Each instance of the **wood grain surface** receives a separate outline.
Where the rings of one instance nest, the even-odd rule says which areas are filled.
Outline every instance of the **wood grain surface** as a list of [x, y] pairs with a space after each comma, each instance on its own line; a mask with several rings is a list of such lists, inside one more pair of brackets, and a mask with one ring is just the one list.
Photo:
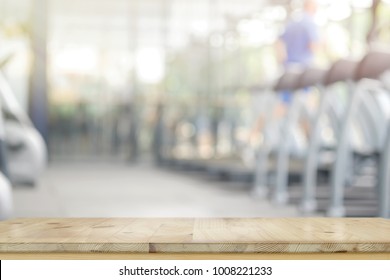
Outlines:
[[18, 219], [0, 222], [0, 253], [134, 253], [142, 254], [149, 253], [165, 253], [169, 254], [186, 253], [211, 254], [240, 253], [257, 254], [272, 253], [276, 254], [283, 253], [325, 253], [390, 253], [390, 220], [381, 219], [303, 218], [284, 218], [280, 219], [258, 218], [239, 219], [235, 218], [196, 218], [192, 219], [182, 218], [141, 218], [68, 218], [64, 219]]
[[174, 254], [170, 253], [100, 253], [54, 253], [48, 252], [46, 253], [0, 253], [0, 259], [3, 260], [390, 260], [390, 253], [244, 253], [178, 253]]

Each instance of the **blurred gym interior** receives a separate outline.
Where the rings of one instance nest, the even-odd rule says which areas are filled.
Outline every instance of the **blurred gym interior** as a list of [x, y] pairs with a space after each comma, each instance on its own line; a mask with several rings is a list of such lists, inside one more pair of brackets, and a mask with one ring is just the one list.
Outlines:
[[0, 219], [20, 217], [286, 217], [307, 216], [390, 217], [390, 0], [318, 0], [314, 21], [318, 29], [320, 46], [315, 49], [312, 64], [287, 68], [278, 57], [278, 43], [288, 23], [301, 15], [306, 2], [298, 0], [110, 0], [0, 0], [0, 104], [2, 111], [0, 122]]

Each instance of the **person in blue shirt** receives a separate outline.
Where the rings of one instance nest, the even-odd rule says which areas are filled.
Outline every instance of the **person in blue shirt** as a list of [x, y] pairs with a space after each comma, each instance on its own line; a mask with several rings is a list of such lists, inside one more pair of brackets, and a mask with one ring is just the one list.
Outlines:
[[[314, 58], [314, 54], [319, 46], [319, 39], [318, 28], [314, 20], [314, 17], [317, 11], [317, 0], [303, 0], [303, 10], [301, 14], [291, 19], [286, 26], [284, 31], [279, 38], [275, 46], [277, 59], [280, 64], [287, 68], [293, 65], [307, 66], [313, 63]], [[276, 104], [271, 114], [273, 115], [272, 119], [277, 120], [281, 120], [285, 115], [288, 107], [292, 101], [292, 95], [290, 91], [279, 92], [279, 98], [282, 100]], [[264, 116], [262, 115], [257, 118], [255, 127], [250, 135], [256, 135], [259, 131], [263, 131], [265, 125]], [[303, 128], [309, 125], [303, 124]]]
[[289, 22], [286, 27], [283, 33], [280, 37], [277, 45], [278, 53], [278, 57], [281, 63], [282, 63], [287, 67], [291, 64], [297, 64], [307, 66], [313, 62], [314, 53], [318, 45], [319, 38], [318, 33], [318, 27], [314, 21], [314, 17], [317, 11], [317, 2], [314, 0], [304, 0], [303, 13]]
[[[319, 45], [318, 27], [314, 21], [314, 17], [317, 11], [317, 0], [305, 0], [303, 4], [303, 13], [300, 15], [294, 18], [288, 23], [278, 41], [276, 46], [277, 52], [277, 57], [280, 63], [286, 68], [290, 67], [292, 65], [307, 66], [313, 63], [314, 54]], [[291, 102], [291, 92], [282, 92], [281, 96], [283, 103], [288, 104]]]

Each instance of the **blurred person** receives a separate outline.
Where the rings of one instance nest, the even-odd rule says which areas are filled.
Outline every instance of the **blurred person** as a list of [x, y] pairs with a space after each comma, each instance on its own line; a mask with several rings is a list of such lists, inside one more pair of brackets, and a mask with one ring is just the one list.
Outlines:
[[[296, 67], [306, 67], [312, 65], [314, 60], [315, 55], [319, 50], [320, 46], [319, 39], [319, 29], [314, 19], [318, 9], [318, 5], [317, 0], [303, 0], [303, 12], [288, 22], [283, 33], [282, 34], [276, 44], [276, 55], [279, 62], [285, 68]], [[274, 112], [275, 118], [282, 118], [286, 113], [287, 106], [292, 102], [292, 93], [288, 91], [284, 91], [280, 95], [282, 101], [279, 106], [277, 106]], [[301, 125], [306, 133], [309, 131], [308, 124], [304, 122]], [[312, 104], [312, 98], [308, 98], [307, 101]]]
[[[319, 48], [319, 29], [314, 20], [318, 7], [317, 0], [303, 0], [303, 11], [298, 15], [293, 17], [287, 24], [284, 31], [280, 36], [275, 45], [276, 54], [276, 58], [279, 64], [285, 69], [295, 67], [305, 67], [313, 64], [315, 54]], [[284, 91], [280, 93], [280, 102], [277, 103], [271, 113], [272, 115], [271, 119], [275, 121], [282, 120], [286, 113], [288, 107], [292, 101], [292, 93], [289, 91]], [[264, 132], [265, 124], [264, 116], [260, 116], [257, 120], [250, 138], [254, 138], [257, 133]], [[301, 125], [306, 134], [308, 131], [308, 124], [301, 121]]]
[[276, 44], [277, 58], [280, 63], [286, 67], [292, 64], [297, 64], [305, 66], [309, 65], [313, 63], [314, 54], [318, 48], [319, 44], [319, 40], [318, 27], [315, 22], [314, 19], [318, 8], [316, 0], [305, 0], [303, 4], [303, 13], [289, 22]]
[[[314, 18], [317, 12], [318, 5], [316, 0], [304, 0], [302, 13], [293, 17], [287, 24], [284, 31], [277, 41], [275, 46], [276, 54], [276, 58], [279, 64], [284, 68], [302, 68], [313, 64], [314, 56], [319, 46], [319, 36], [318, 27], [315, 22]], [[273, 123], [270, 127], [277, 126], [280, 133], [277, 138], [271, 137], [274, 141], [279, 138], [283, 139], [285, 131], [284, 123], [288, 108], [292, 101], [292, 91], [282, 91], [279, 96], [280, 101], [275, 104], [273, 109], [270, 113], [272, 116], [267, 118], [267, 122]], [[262, 115], [258, 117], [250, 136], [251, 143], [256, 137], [263, 137], [267, 129], [266, 116]], [[300, 120], [300, 126], [305, 135], [309, 135], [310, 126], [307, 120]], [[306, 99], [310, 103], [312, 98], [311, 97]]]

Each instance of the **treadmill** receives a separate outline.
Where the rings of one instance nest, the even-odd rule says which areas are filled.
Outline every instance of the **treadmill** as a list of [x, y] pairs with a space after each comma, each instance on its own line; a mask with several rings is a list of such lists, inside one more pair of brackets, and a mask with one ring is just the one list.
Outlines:
[[[347, 204], [348, 198], [347, 194], [348, 189], [357, 189], [357, 186], [347, 186], [347, 175], [345, 171], [349, 163], [349, 159], [351, 155], [356, 155], [356, 151], [351, 153], [350, 144], [353, 137], [351, 131], [355, 120], [366, 110], [361, 109], [365, 107], [367, 111], [371, 111], [367, 118], [370, 135], [369, 141], [366, 149], [362, 149], [358, 158], [368, 159], [375, 164], [371, 175], [375, 180], [377, 177], [376, 171], [382, 167], [378, 164], [383, 164], [381, 153], [385, 145], [386, 127], [389, 118], [388, 105], [386, 102], [390, 102], [387, 89], [379, 79], [384, 72], [390, 69], [390, 53], [382, 51], [378, 51], [374, 50], [369, 52], [361, 61], [357, 67], [353, 79], [357, 81], [348, 103], [348, 107], [341, 123], [339, 133], [336, 158], [332, 173], [332, 179], [330, 187], [331, 193], [329, 204], [324, 207], [327, 211], [327, 215], [335, 217], [348, 216], [379, 216], [379, 204], [382, 199], [378, 194], [380, 193], [379, 182], [373, 181], [370, 188], [367, 189], [372, 197], [368, 195], [350, 205]], [[370, 208], [363, 206], [371, 199], [373, 201]]]
[[[376, 184], [378, 157], [378, 149], [383, 146], [384, 136], [383, 126], [389, 116], [385, 114], [379, 97], [384, 95], [380, 82], [373, 80], [374, 76], [368, 80], [370, 74], [366, 72], [367, 61], [374, 61], [380, 57], [386, 62], [386, 54], [370, 53], [358, 64], [352, 61], [344, 60], [335, 63], [329, 70], [324, 82], [326, 89], [323, 89], [322, 99], [311, 136], [305, 171], [303, 188], [295, 188], [295, 193], [289, 195], [299, 204], [304, 215], [310, 213], [314, 210], [320, 211], [332, 216], [335, 214], [327, 210], [332, 206], [336, 199], [342, 199], [343, 213], [335, 216], [378, 216], [378, 195]], [[321, 130], [321, 119], [324, 113], [330, 105], [331, 95], [337, 92], [340, 83], [349, 88], [349, 92], [344, 110], [339, 119], [340, 126], [336, 132], [337, 138], [336, 157], [332, 166], [331, 181], [324, 184], [318, 184], [316, 173], [320, 148], [319, 134]], [[342, 186], [335, 191], [335, 183], [342, 182]], [[354, 89], [352, 84], [353, 80], [360, 81]], [[371, 178], [368, 182], [365, 177]]]
[[[228, 154], [222, 155], [217, 155], [208, 160], [204, 160], [203, 163], [206, 167], [208, 175], [214, 178], [225, 180], [244, 182], [249, 183], [253, 182], [255, 166], [254, 162], [256, 154], [255, 148], [249, 137], [245, 141], [241, 141], [239, 145], [235, 135], [235, 129], [239, 124], [237, 120], [238, 118], [234, 121], [230, 118], [230, 122], [232, 123], [232, 128], [230, 138], [232, 148], [232, 152]], [[261, 115], [265, 116], [270, 113], [268, 112], [270, 104], [274, 103], [274, 96], [269, 91], [268, 86], [261, 85], [263, 86], [255, 86], [250, 88], [252, 95], [252, 100], [255, 100], [254, 108], [245, 108], [256, 113], [253, 115], [257, 117]], [[249, 130], [256, 130], [256, 127], [252, 127], [246, 123], [240, 125], [246, 127], [248, 133], [249, 135]], [[236, 115], [242, 112], [239, 108], [235, 115]], [[259, 131], [254, 131], [255, 135]], [[225, 137], [229, 137], [229, 135], [225, 135]], [[256, 104], [261, 106], [256, 106]]]

